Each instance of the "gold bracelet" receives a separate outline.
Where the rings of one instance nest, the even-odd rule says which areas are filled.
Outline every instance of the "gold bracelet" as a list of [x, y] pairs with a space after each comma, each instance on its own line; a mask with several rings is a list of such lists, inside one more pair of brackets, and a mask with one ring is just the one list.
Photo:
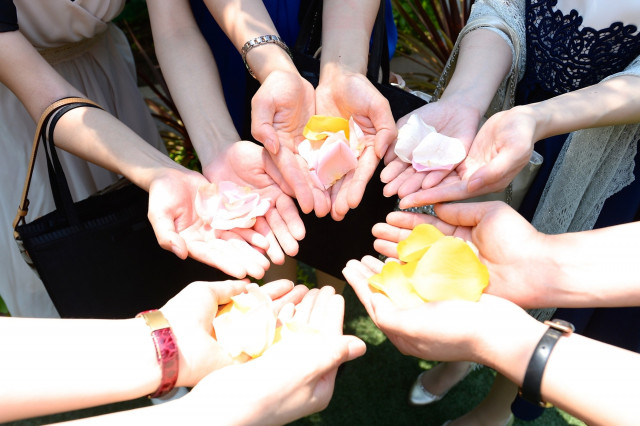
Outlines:
[[241, 50], [242, 54], [242, 58], [246, 68], [252, 77], [255, 79], [256, 77], [254, 73], [247, 62], [246, 57], [248, 52], [255, 47], [262, 45], [271, 43], [279, 46], [292, 58], [292, 54], [289, 48], [279, 36], [275, 35], [266, 35], [254, 38], [246, 42], [243, 46]]

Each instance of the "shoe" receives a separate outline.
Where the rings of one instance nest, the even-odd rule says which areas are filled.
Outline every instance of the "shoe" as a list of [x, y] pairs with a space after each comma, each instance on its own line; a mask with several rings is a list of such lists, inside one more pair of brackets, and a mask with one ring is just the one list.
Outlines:
[[440, 395], [437, 395], [430, 392], [422, 386], [422, 376], [432, 370], [427, 370], [423, 372], [418, 376], [411, 389], [409, 395], [409, 403], [412, 405], [426, 405], [434, 403], [442, 399], [456, 384], [461, 382], [474, 368], [476, 364], [471, 362], [469, 368], [462, 378], [447, 391]]
[[410, 391], [409, 398], [409, 403], [413, 405], [426, 405], [434, 403], [440, 400], [445, 396], [448, 391], [441, 395], [437, 395], [433, 394], [423, 387], [422, 382], [422, 376], [430, 370], [427, 370], [419, 374]]

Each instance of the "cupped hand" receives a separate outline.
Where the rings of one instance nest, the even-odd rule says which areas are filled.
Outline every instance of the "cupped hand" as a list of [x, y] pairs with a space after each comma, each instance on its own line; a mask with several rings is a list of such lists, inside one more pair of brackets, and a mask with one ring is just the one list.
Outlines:
[[[397, 127], [401, 128], [412, 114], [417, 114], [427, 124], [434, 127], [438, 132], [450, 137], [458, 138], [462, 141], [468, 151], [477, 132], [481, 118], [477, 110], [455, 102], [443, 99], [423, 106], [398, 120]], [[386, 166], [381, 173], [381, 180], [386, 183], [383, 194], [388, 197], [396, 194], [401, 198], [406, 197], [422, 189], [428, 189], [438, 184], [451, 173], [451, 170], [442, 170], [427, 172], [416, 172], [412, 165], [403, 161], [397, 157], [394, 151], [395, 147], [395, 142], [387, 152], [384, 159]]]
[[159, 245], [182, 259], [189, 257], [216, 268], [233, 277], [243, 278], [248, 275], [258, 278], [262, 277], [269, 266], [269, 261], [262, 252], [270, 247], [268, 238], [254, 231], [244, 229], [242, 236], [232, 231], [214, 231], [203, 222], [197, 214], [194, 207], [197, 191], [200, 186], [209, 184], [208, 180], [198, 173], [187, 170], [178, 170], [172, 169], [163, 172], [151, 182], [149, 189], [149, 204], [148, 217], [153, 227]]
[[308, 213], [313, 210], [320, 218], [330, 211], [329, 193], [316, 184], [309, 174], [307, 164], [297, 154], [297, 146], [303, 139], [303, 129], [310, 118], [315, 112], [315, 93], [312, 85], [297, 73], [277, 70], [270, 73], [252, 99], [251, 128], [253, 137], [264, 145], [280, 171], [286, 183], [292, 190], [303, 212]]
[[[305, 236], [305, 229], [294, 202], [285, 191], [290, 192], [289, 188], [278, 168], [271, 160], [265, 149], [256, 144], [246, 141], [240, 141], [233, 144], [203, 171], [212, 182], [231, 181], [239, 185], [248, 186], [256, 190], [262, 198], [269, 199], [271, 206], [264, 218], [258, 218], [252, 230], [267, 241], [266, 246], [259, 246], [254, 241], [255, 235], [250, 232], [247, 240], [259, 248], [264, 248], [272, 261], [277, 264], [282, 264], [285, 258], [284, 253], [294, 257], [298, 250], [298, 242]], [[243, 236], [250, 231], [235, 229], [233, 231]]]
[[[161, 311], [167, 319], [177, 340], [179, 351], [179, 369], [178, 386], [193, 386], [203, 377], [211, 371], [230, 365], [234, 361], [212, 336], [213, 330], [212, 322], [218, 310], [218, 306], [230, 302], [232, 296], [242, 293], [248, 283], [241, 281], [222, 281], [220, 282], [195, 282], [190, 284], [162, 307]], [[300, 302], [308, 290], [304, 285], [295, 286], [289, 280], [279, 280], [264, 285], [260, 288], [274, 300], [274, 306], [278, 310], [287, 304]]]
[[290, 334], [272, 346], [261, 356], [245, 364], [231, 366], [217, 371], [204, 378], [183, 400], [192, 407], [205, 407], [211, 405], [211, 401], [224, 401], [220, 408], [216, 408], [214, 415], [243, 424], [286, 424], [296, 419], [324, 409], [328, 404], [333, 393], [337, 369], [343, 363], [363, 355], [365, 351], [365, 343], [354, 336], [342, 336], [344, 305], [342, 297], [335, 294], [332, 287], [310, 290], [296, 307], [292, 320], [303, 329], [307, 328], [315, 331], [300, 331]]
[[362, 199], [367, 184], [373, 175], [379, 162], [397, 135], [395, 123], [387, 100], [364, 75], [350, 72], [335, 70], [330, 77], [321, 76], [321, 81], [316, 90], [316, 113], [320, 115], [339, 116], [348, 119], [352, 117], [365, 134], [365, 147], [359, 158], [357, 168], [346, 175], [335, 185], [331, 189], [331, 215], [336, 220], [342, 220], [349, 210], [357, 207]]
[[467, 157], [444, 179], [437, 185], [406, 196], [400, 202], [400, 208], [406, 208], [448, 201], [462, 200], [504, 189], [527, 164], [531, 156], [535, 142], [536, 122], [534, 118], [525, 108], [515, 107], [509, 110], [496, 113], [483, 124], [473, 141]]
[[446, 235], [452, 235], [471, 242], [479, 249], [479, 258], [489, 269], [490, 283], [484, 292], [505, 298], [525, 308], [537, 308], [542, 307], [539, 296], [545, 292], [544, 285], [536, 280], [541, 266], [535, 262], [545, 252], [546, 236], [536, 230], [512, 208], [501, 202], [486, 202], [482, 203], [460, 203], [436, 205], [435, 210], [438, 216], [405, 212], [392, 212], [387, 217], [387, 223], [376, 224], [372, 231], [375, 237], [374, 248], [380, 253], [388, 257], [397, 258], [397, 243], [407, 237], [415, 226], [424, 223], [432, 224]]
[[[382, 270], [383, 262], [368, 255], [360, 261], [350, 260], [343, 273], [374, 322], [403, 354], [410, 355], [424, 359], [443, 361], [472, 361], [487, 363], [481, 356], [490, 351], [484, 351], [483, 347], [496, 341], [497, 335], [507, 336], [511, 333], [523, 332], [518, 327], [522, 321], [535, 321], [516, 305], [506, 300], [484, 293], [478, 302], [455, 300], [429, 302], [412, 309], [399, 309], [383, 294], [372, 291], [368, 283], [368, 278]], [[505, 341], [501, 338], [497, 341]]]

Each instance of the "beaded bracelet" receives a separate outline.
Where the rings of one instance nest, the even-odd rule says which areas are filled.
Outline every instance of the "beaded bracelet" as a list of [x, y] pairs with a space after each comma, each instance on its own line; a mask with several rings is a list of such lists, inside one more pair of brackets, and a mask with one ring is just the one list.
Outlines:
[[241, 50], [242, 54], [242, 58], [246, 68], [252, 77], [255, 79], [256, 77], [254, 73], [247, 62], [246, 57], [248, 52], [255, 47], [262, 45], [271, 43], [279, 46], [292, 58], [292, 54], [289, 48], [279, 36], [275, 35], [266, 35], [254, 38], [246, 42], [243, 46]]
[[142, 312], [136, 315], [136, 318], [142, 317], [151, 330], [151, 336], [155, 347], [157, 360], [161, 368], [162, 373], [161, 378], [161, 383], [155, 392], [149, 395], [149, 398], [157, 398], [165, 395], [173, 389], [178, 378], [179, 366], [179, 361], [178, 350], [175, 337], [169, 324], [160, 310], [151, 310]]

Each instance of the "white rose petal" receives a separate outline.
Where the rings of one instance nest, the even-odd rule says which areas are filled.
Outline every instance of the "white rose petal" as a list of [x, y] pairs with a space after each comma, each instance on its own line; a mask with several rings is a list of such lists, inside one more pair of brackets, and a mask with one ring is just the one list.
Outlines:
[[404, 125], [400, 127], [394, 152], [403, 162], [411, 163], [413, 158], [413, 152], [420, 143], [427, 135], [436, 131], [434, 127], [428, 125], [416, 114], [412, 114]]
[[459, 139], [446, 136], [436, 132], [432, 132], [425, 137], [423, 139], [413, 152], [412, 164], [417, 171], [421, 171], [442, 170], [451, 169], [465, 158], [466, 154], [466, 150], [464, 144]]

